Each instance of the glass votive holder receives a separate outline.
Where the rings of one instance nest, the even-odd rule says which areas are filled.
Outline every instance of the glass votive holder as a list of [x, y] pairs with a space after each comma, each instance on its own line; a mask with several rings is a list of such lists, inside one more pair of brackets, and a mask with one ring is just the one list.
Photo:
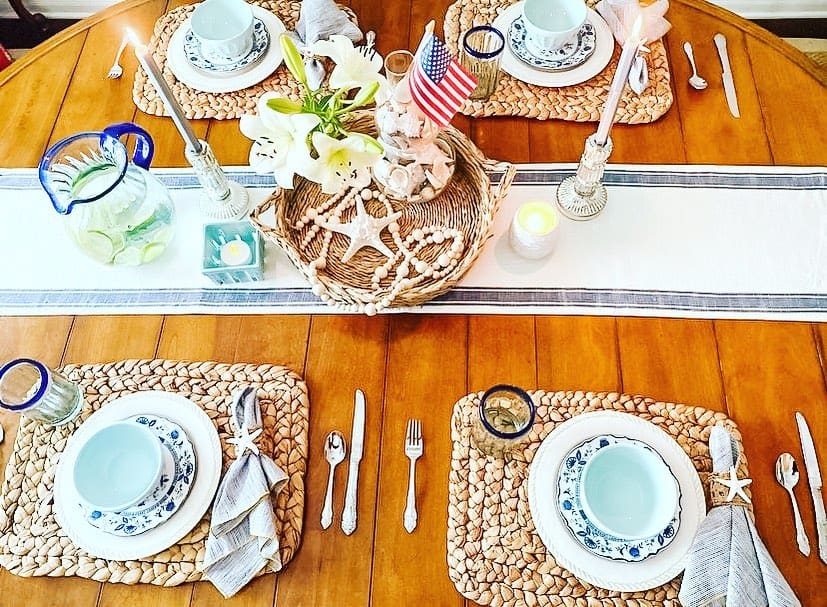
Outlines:
[[556, 208], [550, 203], [542, 201], [529, 201], [519, 207], [512, 220], [509, 235], [509, 241], [513, 250], [522, 257], [529, 259], [540, 259], [549, 255], [552, 251], [558, 238], [560, 218]]
[[28, 418], [54, 426], [65, 424], [75, 418], [80, 412], [84, 403], [83, 393], [80, 387], [59, 373], [46, 367], [43, 363], [32, 359], [21, 358], [10, 361], [0, 368], [0, 408], [21, 414]]
[[263, 242], [259, 233], [249, 221], [204, 224], [204, 249], [202, 259], [202, 273], [218, 285], [226, 284], [250, 282], [262, 280], [264, 267], [263, 261], [264, 253]]
[[495, 92], [499, 78], [499, 68], [505, 44], [505, 39], [502, 32], [490, 25], [483, 25], [470, 28], [462, 38], [461, 64], [477, 79], [478, 84], [469, 97], [473, 100], [482, 100], [487, 99]]
[[525, 442], [535, 420], [536, 408], [532, 399], [524, 390], [510, 385], [495, 385], [484, 393], [472, 425], [472, 436], [475, 446], [482, 452], [495, 457], [506, 457], [517, 447]]

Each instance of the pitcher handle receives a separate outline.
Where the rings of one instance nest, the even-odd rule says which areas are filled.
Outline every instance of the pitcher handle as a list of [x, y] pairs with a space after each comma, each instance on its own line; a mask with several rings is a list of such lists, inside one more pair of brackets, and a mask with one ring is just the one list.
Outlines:
[[132, 162], [142, 168], [148, 170], [154, 154], [154, 143], [149, 133], [139, 126], [131, 122], [124, 122], [110, 125], [103, 129], [104, 133], [117, 139], [130, 134], [135, 135], [136, 144]]

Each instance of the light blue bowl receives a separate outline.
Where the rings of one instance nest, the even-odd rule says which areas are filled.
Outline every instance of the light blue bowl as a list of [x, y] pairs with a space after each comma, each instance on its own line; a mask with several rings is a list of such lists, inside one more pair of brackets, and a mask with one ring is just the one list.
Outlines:
[[647, 447], [630, 444], [615, 444], [599, 449], [585, 466], [581, 479], [580, 496], [585, 515], [597, 528], [614, 537], [624, 539], [642, 539], [651, 537], [664, 529], [674, 516], [678, 505], [679, 489], [676, 480], [660, 455]]
[[102, 428], [90, 437], [80, 450], [73, 467], [73, 480], [76, 491], [82, 500], [93, 509], [108, 512], [118, 512], [138, 503], [152, 491], [159, 481], [163, 464], [162, 446], [158, 437], [145, 426], [132, 422], [120, 422]]

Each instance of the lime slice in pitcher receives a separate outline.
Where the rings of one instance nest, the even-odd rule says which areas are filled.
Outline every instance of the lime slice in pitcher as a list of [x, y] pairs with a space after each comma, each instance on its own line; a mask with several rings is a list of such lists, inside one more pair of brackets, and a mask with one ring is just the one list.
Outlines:
[[115, 246], [111, 239], [104, 233], [97, 231], [80, 231], [75, 234], [76, 243], [87, 253], [96, 259], [105, 263], [111, 263], [115, 250]]

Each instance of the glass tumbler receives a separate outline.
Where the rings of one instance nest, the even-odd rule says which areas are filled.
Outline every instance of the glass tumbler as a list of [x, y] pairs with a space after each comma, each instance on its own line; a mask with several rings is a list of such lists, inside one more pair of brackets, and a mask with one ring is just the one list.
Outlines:
[[55, 426], [70, 422], [80, 411], [84, 403], [83, 394], [79, 386], [70, 381], [59, 373], [48, 368], [42, 362], [23, 358], [10, 361], [0, 368], [0, 408], [19, 413], [37, 421]]
[[488, 99], [495, 92], [499, 78], [499, 67], [505, 44], [504, 34], [489, 24], [470, 28], [463, 37], [461, 63], [478, 81], [477, 86], [471, 94], [469, 98], [480, 100]]
[[478, 413], [474, 418], [472, 429], [472, 436], [475, 445], [480, 451], [495, 457], [505, 457], [526, 441], [529, 432], [535, 420], [536, 408], [532, 399], [524, 390], [510, 385], [496, 385], [485, 392], [480, 402]]

